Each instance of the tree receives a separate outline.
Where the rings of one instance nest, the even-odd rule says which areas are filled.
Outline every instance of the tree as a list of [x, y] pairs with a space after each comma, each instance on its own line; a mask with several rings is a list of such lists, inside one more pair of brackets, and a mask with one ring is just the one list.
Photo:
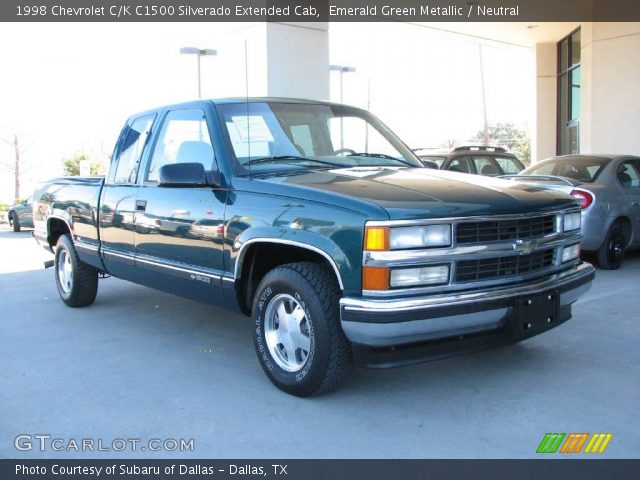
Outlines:
[[0, 168], [5, 171], [10, 172], [14, 178], [14, 199], [20, 199], [20, 184], [21, 176], [36, 165], [36, 163], [32, 161], [25, 161], [24, 154], [30, 145], [24, 148], [21, 147], [21, 143], [17, 134], [13, 134], [11, 139], [0, 138], [0, 139], [12, 149], [12, 158], [0, 160]]
[[100, 162], [91, 160], [87, 154], [83, 153], [77, 153], [71, 158], [63, 159], [64, 170], [63, 173], [64, 176], [76, 176], [80, 175], [80, 163], [83, 161], [90, 160], [90, 175], [98, 175], [101, 169], [101, 165]]
[[[488, 127], [488, 136], [489, 144], [504, 147], [513, 152], [524, 164], [529, 165], [531, 158], [531, 142], [528, 131], [519, 128], [512, 123], [497, 123]], [[485, 132], [483, 128], [470, 140], [475, 142], [484, 143]]]

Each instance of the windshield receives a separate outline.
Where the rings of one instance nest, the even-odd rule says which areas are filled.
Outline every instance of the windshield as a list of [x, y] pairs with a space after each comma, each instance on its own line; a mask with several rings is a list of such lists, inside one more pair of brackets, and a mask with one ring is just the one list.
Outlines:
[[217, 109], [234, 152], [241, 173], [258, 173], [277, 170], [296, 170], [314, 168], [344, 168], [362, 166], [387, 166], [424, 168], [416, 156], [387, 128], [373, 116], [353, 107], [312, 104], [274, 102], [251, 102], [218, 105]]
[[527, 175], [552, 175], [565, 177], [582, 182], [593, 182], [598, 176], [603, 169], [611, 160], [607, 158], [597, 157], [562, 157], [544, 161], [525, 170], [520, 174]]

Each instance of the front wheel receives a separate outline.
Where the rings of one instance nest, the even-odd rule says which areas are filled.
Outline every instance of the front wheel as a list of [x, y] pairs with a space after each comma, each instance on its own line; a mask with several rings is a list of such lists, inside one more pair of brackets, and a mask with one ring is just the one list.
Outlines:
[[55, 258], [55, 276], [57, 288], [60, 296], [64, 303], [70, 307], [80, 307], [92, 304], [96, 298], [98, 286], [98, 271], [80, 260], [72, 241], [68, 235], [62, 235], [58, 240], [56, 247]]
[[620, 223], [615, 223], [610, 228], [601, 247], [598, 249], [597, 254], [598, 263], [603, 270], [615, 270], [620, 268], [626, 251], [627, 239], [624, 229]]
[[338, 301], [341, 294], [333, 275], [328, 269], [310, 262], [301, 262], [281, 266], [270, 271], [260, 282], [252, 309], [254, 343], [261, 366], [273, 384], [278, 388], [290, 394], [302, 397], [323, 393], [336, 388], [349, 376], [352, 366], [351, 347], [340, 326]]
[[21, 226], [19, 220], [19, 219], [16, 213], [12, 212], [10, 216], [10, 218], [14, 232], [20, 232], [21, 230]]

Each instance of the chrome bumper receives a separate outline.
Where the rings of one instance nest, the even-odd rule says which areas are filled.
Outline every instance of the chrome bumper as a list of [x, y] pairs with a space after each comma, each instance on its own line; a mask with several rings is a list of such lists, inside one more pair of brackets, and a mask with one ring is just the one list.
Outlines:
[[[583, 262], [568, 270], [538, 280], [518, 285], [456, 294], [432, 295], [426, 297], [379, 300], [347, 297], [340, 300], [341, 324], [347, 338], [353, 343], [375, 347], [382, 347], [406, 344], [488, 331], [497, 330], [509, 322], [517, 321], [516, 301], [524, 297], [547, 293], [558, 298], [558, 311], [562, 313], [562, 322], [570, 317], [570, 305], [589, 290], [596, 271], [589, 263]], [[523, 334], [523, 338], [539, 332]]]

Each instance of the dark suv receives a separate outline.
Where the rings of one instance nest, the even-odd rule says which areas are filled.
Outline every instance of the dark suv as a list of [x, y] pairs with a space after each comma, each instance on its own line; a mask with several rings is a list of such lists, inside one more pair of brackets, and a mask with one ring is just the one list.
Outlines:
[[461, 146], [449, 151], [427, 151], [430, 149], [415, 149], [414, 151], [423, 163], [428, 167], [465, 173], [492, 176], [516, 174], [525, 168], [515, 155], [508, 153], [503, 147], [479, 146]]

